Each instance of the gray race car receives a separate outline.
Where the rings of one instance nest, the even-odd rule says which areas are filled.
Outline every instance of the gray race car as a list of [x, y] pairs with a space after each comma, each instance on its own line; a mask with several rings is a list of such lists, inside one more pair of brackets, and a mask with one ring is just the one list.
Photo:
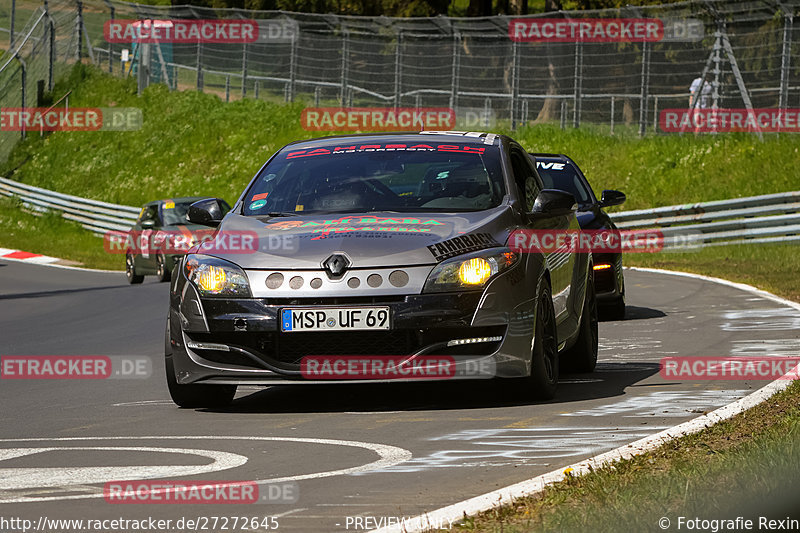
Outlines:
[[597, 313], [590, 254], [523, 248], [525, 231], [561, 232], [578, 230], [575, 198], [568, 192], [544, 189], [534, 164], [522, 147], [507, 136], [469, 132], [422, 132], [331, 137], [291, 143], [267, 160], [227, 216], [219, 199], [207, 199], [192, 204], [187, 215], [191, 222], [217, 227], [216, 240], [191, 249], [173, 270], [166, 336], [166, 368], [169, 391], [175, 403], [182, 407], [222, 406], [232, 401], [238, 384], [257, 385], [410, 381], [416, 379], [456, 379], [503, 378], [508, 389], [540, 400], [554, 397], [560, 370], [593, 371], [597, 358]]

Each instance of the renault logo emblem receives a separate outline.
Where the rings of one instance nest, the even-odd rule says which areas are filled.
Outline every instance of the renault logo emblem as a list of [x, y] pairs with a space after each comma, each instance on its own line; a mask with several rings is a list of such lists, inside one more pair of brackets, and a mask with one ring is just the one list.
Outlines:
[[323, 266], [330, 276], [335, 278], [342, 276], [350, 265], [350, 262], [347, 257], [341, 254], [333, 254], [323, 262]]

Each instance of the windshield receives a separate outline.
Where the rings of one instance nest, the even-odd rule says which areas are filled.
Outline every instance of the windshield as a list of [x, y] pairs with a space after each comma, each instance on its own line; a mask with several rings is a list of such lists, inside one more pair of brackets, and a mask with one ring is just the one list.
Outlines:
[[178, 203], [170, 201], [164, 203], [162, 207], [163, 226], [178, 225], [184, 225], [188, 224], [186, 217], [189, 207], [193, 202], [198, 201], [195, 199], [186, 203]]
[[577, 203], [582, 204], [590, 204], [595, 202], [593, 194], [578, 174], [574, 166], [559, 159], [536, 158], [536, 167], [542, 179], [544, 188], [556, 189], [572, 193]]
[[245, 197], [243, 215], [255, 215], [329, 212], [333, 213], [387, 211], [471, 211], [484, 210], [499, 205], [505, 193], [499, 159], [499, 148], [481, 145], [427, 145], [382, 144], [376, 145], [341, 147], [337, 145], [309, 150], [287, 148], [262, 170]]

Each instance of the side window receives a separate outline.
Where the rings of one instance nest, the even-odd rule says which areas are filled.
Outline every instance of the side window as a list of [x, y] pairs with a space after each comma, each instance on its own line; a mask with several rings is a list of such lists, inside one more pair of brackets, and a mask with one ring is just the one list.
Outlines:
[[510, 155], [511, 162], [516, 182], [520, 191], [521, 196], [524, 200], [526, 210], [531, 211], [540, 189], [534, 170], [529, 157], [517, 149], [512, 148]]
[[157, 222], [157, 207], [154, 205], [150, 205], [143, 208], [139, 218], [137, 222], [141, 222], [149, 220], [153, 220]]

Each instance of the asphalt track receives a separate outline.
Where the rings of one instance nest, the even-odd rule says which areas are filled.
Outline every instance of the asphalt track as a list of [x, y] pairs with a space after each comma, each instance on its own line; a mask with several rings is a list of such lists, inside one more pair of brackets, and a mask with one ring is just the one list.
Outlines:
[[[283, 387], [241, 390], [232, 406], [225, 411], [179, 410], [169, 401], [163, 374], [163, 338], [169, 288], [150, 277], [140, 286], [128, 286], [122, 273], [83, 272], [0, 260], [0, 355], [79, 355], [146, 356], [152, 359], [153, 373], [148, 379], [110, 380], [0, 380], [0, 518], [47, 519], [173, 519], [184, 517], [276, 517], [281, 531], [357, 531], [384, 525], [389, 517], [410, 517], [559, 468], [682, 422], [742, 397], [768, 381], [665, 381], [658, 373], [659, 360], [664, 356], [797, 355], [799, 346], [800, 313], [773, 301], [704, 280], [628, 270], [628, 319], [600, 324], [601, 348], [597, 372], [590, 375], [563, 375], [555, 401], [531, 404], [508, 399], [500, 386], [489, 383]], [[133, 471], [144, 477], [172, 480], [286, 480], [296, 482], [300, 493], [295, 503], [255, 505], [185, 505], [108, 504], [102, 497], [103, 482], [130, 479]]]

